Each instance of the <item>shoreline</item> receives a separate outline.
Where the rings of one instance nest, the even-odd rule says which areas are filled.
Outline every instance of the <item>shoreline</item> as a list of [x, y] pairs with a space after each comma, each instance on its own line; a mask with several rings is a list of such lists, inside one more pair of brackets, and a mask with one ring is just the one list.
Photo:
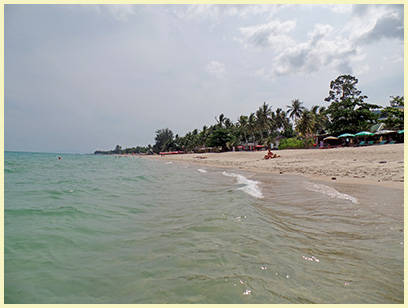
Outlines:
[[396, 144], [394, 145], [386, 145], [356, 148], [310, 149], [279, 150], [274, 152], [281, 157], [268, 160], [262, 159], [267, 151], [243, 152], [202, 153], [171, 155], [166, 156], [154, 155], [145, 155], [137, 157], [145, 157], [149, 159], [184, 163], [219, 168], [224, 168], [247, 171], [263, 174], [301, 175], [310, 179], [335, 184], [356, 184], [371, 185], [404, 190], [404, 144]]

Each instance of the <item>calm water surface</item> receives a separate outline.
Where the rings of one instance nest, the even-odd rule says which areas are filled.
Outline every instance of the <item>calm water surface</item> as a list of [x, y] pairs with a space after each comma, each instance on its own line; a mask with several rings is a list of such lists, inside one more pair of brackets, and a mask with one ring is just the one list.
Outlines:
[[403, 219], [398, 213], [383, 211], [382, 208], [400, 208], [402, 195], [395, 199], [384, 198], [389, 204], [342, 192], [298, 176], [262, 175], [155, 161], [141, 158], [85, 155], [66, 155], [59, 161], [56, 154], [45, 154], [5, 152], [5, 303], [403, 303]]

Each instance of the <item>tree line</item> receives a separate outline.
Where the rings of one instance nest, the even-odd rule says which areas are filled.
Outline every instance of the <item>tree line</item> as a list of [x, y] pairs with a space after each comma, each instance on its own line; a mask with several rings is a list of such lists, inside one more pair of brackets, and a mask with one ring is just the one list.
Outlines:
[[[155, 142], [153, 146], [131, 148], [123, 150], [118, 145], [113, 151], [96, 151], [95, 154], [144, 153], [149, 154], [170, 151], [197, 151], [207, 148], [218, 149], [222, 151], [230, 150], [235, 146], [249, 143], [267, 146], [275, 142], [277, 138], [295, 140], [301, 143], [304, 148], [312, 144], [315, 136], [327, 134], [335, 136], [345, 133], [355, 133], [368, 130], [371, 126], [380, 122], [384, 123], [386, 129], [403, 129], [403, 111], [400, 107], [404, 105], [404, 98], [399, 96], [391, 96], [389, 106], [383, 108], [377, 105], [367, 103], [367, 96], [363, 95], [357, 87], [358, 79], [350, 75], [341, 75], [331, 82], [328, 96], [324, 100], [325, 106], [316, 105], [308, 110], [299, 99], [294, 99], [285, 110], [278, 108], [274, 110], [265, 102], [254, 112], [247, 115], [241, 115], [235, 123], [222, 114], [215, 118], [216, 123], [208, 126], [204, 125], [201, 130], [195, 129], [182, 136], [176, 135], [168, 128], [156, 130]], [[373, 110], [379, 110], [376, 114]]]

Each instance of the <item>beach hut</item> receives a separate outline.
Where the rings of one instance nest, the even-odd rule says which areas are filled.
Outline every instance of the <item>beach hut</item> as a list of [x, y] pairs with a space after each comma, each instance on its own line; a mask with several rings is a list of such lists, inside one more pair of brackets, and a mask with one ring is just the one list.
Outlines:
[[339, 145], [340, 144], [339, 140], [340, 139], [334, 136], [329, 136], [324, 138], [323, 139], [324, 143], [328, 143], [327, 144], [329, 148], [331, 147], [335, 147]]

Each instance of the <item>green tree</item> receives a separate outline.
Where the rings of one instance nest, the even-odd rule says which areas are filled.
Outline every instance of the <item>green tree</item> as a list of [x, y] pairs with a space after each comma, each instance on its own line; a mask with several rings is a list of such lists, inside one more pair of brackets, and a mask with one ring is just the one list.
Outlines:
[[157, 153], [162, 152], [160, 151], [165, 151], [169, 150], [173, 145], [174, 147], [173, 138], [173, 133], [170, 129], [166, 128], [167, 129], [161, 129], [156, 131], [155, 144], [153, 147], [153, 151]]
[[404, 127], [404, 113], [403, 109], [397, 107], [401, 107], [404, 106], [404, 97], [397, 96], [395, 97], [391, 96], [390, 105], [391, 106], [385, 107], [382, 111], [382, 116], [383, 114], [386, 118], [386, 119], [382, 121], [385, 125], [386, 130], [387, 129], [392, 129], [396, 130], [403, 129]]
[[354, 133], [368, 129], [372, 125], [376, 123], [378, 116], [371, 111], [371, 109], [380, 108], [376, 105], [370, 104], [363, 102], [368, 97], [360, 94], [362, 93], [355, 87], [359, 80], [354, 77], [349, 75], [342, 75], [330, 83], [330, 87], [329, 96], [324, 100], [330, 103], [326, 113], [329, 117], [328, 129], [331, 134], [337, 135], [348, 132], [349, 133]]
[[354, 99], [358, 98], [362, 100], [366, 99], [368, 96], [361, 96], [361, 91], [356, 88], [356, 84], [358, 83], [358, 79], [353, 76], [349, 75], [340, 75], [333, 81], [331, 81], [330, 85], [329, 96], [324, 100], [331, 103], [336, 102], [341, 102], [347, 99]]
[[120, 145], [116, 145], [115, 150], [114, 148], [113, 153], [118, 154], [120, 154], [122, 151], [122, 147]]
[[207, 145], [211, 147], [222, 147], [222, 150], [225, 151], [227, 150], [227, 143], [231, 142], [232, 138], [232, 137], [228, 130], [224, 128], [218, 127], [210, 134], [208, 139], [208, 143]]

